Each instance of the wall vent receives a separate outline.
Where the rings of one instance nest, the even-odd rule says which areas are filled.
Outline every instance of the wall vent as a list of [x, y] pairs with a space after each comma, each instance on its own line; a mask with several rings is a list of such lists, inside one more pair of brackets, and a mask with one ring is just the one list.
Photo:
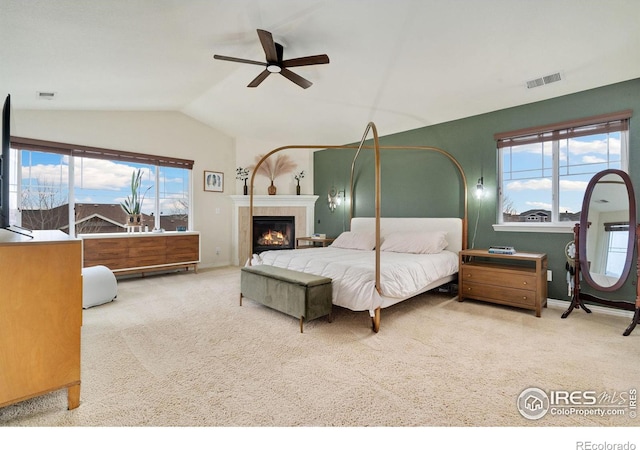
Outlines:
[[527, 88], [529, 89], [538, 87], [555, 82], [562, 80], [561, 74], [559, 72], [552, 74], [548, 75], [532, 80], [526, 82]]
[[40, 99], [50, 100], [54, 99], [54, 98], [56, 94], [55, 92], [48, 92], [38, 91], [37, 93], [37, 97]]

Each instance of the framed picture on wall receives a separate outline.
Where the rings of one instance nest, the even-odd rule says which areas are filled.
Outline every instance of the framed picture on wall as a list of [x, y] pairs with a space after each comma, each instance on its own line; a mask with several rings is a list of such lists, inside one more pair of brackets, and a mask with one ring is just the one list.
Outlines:
[[209, 171], [204, 170], [204, 191], [215, 192], [224, 192], [224, 173], [221, 172]]

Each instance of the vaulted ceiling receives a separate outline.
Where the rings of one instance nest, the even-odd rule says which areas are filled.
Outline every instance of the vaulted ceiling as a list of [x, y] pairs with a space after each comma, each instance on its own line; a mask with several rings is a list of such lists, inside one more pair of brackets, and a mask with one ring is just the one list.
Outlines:
[[[0, 88], [12, 95], [13, 109], [179, 111], [232, 136], [297, 144], [334, 144], [357, 141], [369, 120], [375, 122], [381, 134], [389, 134], [559, 96], [640, 77], [640, 1], [632, 0], [265, 0], [119, 0], [97, 1], [71, 0], [0, 0]], [[256, 89], [246, 86], [263, 70], [262, 66], [214, 60], [214, 54], [261, 61], [265, 60], [256, 29], [268, 30], [284, 48], [284, 59], [327, 53], [331, 63], [291, 69], [314, 84], [305, 90], [278, 74], [269, 75]], [[528, 89], [527, 81], [558, 73], [562, 80]], [[41, 99], [37, 92], [56, 93], [53, 99]]]

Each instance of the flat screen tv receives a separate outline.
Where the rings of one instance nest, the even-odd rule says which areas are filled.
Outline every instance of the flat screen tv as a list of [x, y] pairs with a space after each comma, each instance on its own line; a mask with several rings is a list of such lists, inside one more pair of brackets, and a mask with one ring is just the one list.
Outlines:
[[10, 154], [10, 116], [11, 102], [10, 95], [7, 95], [4, 103], [2, 117], [2, 152], [0, 156], [0, 228], [5, 228], [10, 225], [9, 220], [10, 209], [9, 208], [9, 188], [10, 166], [9, 162]]

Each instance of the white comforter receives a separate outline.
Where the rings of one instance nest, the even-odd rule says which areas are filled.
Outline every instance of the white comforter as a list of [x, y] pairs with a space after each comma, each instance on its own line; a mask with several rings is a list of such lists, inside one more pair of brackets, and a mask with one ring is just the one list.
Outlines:
[[[375, 288], [375, 252], [327, 247], [307, 249], [266, 251], [254, 259], [254, 264], [266, 264], [332, 278], [333, 304], [357, 311], [372, 311], [386, 303]], [[436, 254], [414, 254], [381, 252], [381, 268], [380, 272], [382, 297], [403, 300], [424, 291], [425, 287], [435, 282], [458, 272], [458, 257], [456, 253], [447, 250]]]

